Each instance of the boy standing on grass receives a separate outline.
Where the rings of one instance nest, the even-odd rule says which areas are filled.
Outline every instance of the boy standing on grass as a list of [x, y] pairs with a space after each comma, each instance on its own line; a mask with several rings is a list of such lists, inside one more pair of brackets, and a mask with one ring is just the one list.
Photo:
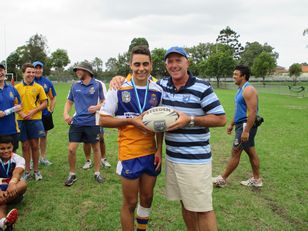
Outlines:
[[7, 204], [17, 203], [21, 201], [25, 192], [26, 192], [27, 186], [26, 182], [23, 180], [21, 178], [25, 168], [25, 159], [18, 155], [13, 152], [13, 145], [14, 141], [11, 136], [0, 136], [0, 230], [12, 230], [12, 226], [16, 221], [18, 217], [18, 213], [17, 209], [13, 209], [7, 214]]
[[9, 135], [13, 137], [14, 143], [14, 151], [18, 149], [18, 145], [19, 141], [18, 132], [19, 132], [18, 127], [16, 123], [15, 116], [15, 112], [19, 111], [22, 109], [20, 103], [21, 105], [20, 97], [17, 91], [13, 86], [6, 84], [5, 77], [6, 72], [5, 67], [4, 65], [0, 63], [0, 124], [6, 126], [0, 126], [0, 135]]
[[50, 80], [43, 76], [43, 67], [44, 67], [43, 63], [39, 61], [34, 61], [33, 65], [35, 69], [35, 77], [34, 81], [39, 84], [44, 88], [45, 93], [48, 98], [48, 107], [45, 108], [42, 112], [42, 120], [44, 127], [46, 136], [42, 137], [41, 136], [39, 140], [40, 152], [40, 156], [39, 163], [47, 166], [53, 164], [46, 158], [47, 140], [48, 131], [54, 128], [54, 126], [52, 114], [54, 110], [56, 102], [56, 93], [53, 84]]
[[[134, 215], [135, 209], [137, 206], [137, 230], [140, 231], [146, 230], [150, 214], [153, 197], [153, 189], [155, 185], [157, 175], [160, 173], [160, 169], [162, 152], [162, 133], [156, 133], [156, 141], [155, 138], [155, 133], [148, 131], [143, 124], [140, 115], [145, 111], [160, 104], [162, 96], [162, 89], [155, 83], [149, 79], [152, 68], [152, 64], [150, 52], [148, 48], [143, 46], [137, 46], [132, 49], [130, 61], [130, 66], [133, 76], [129, 81], [127, 78], [119, 90], [112, 90], [108, 91], [105, 104], [101, 110], [101, 116], [100, 125], [104, 127], [111, 127], [119, 129], [119, 136], [118, 140], [119, 148], [119, 159], [116, 172], [121, 176], [123, 199], [121, 211], [121, 220], [122, 230], [134, 230]], [[137, 204], [139, 196], [139, 204]]]
[[20, 140], [22, 143], [22, 151], [26, 162], [24, 178], [26, 180], [31, 177], [30, 170], [31, 153], [33, 162], [34, 176], [36, 181], [40, 180], [43, 178], [41, 174], [38, 169], [39, 155], [39, 138], [45, 136], [45, 132], [44, 127], [42, 121], [42, 110], [47, 107], [47, 97], [42, 86], [34, 82], [35, 72], [34, 66], [30, 63], [27, 63], [22, 66], [23, 81], [15, 86], [21, 98], [22, 110], [18, 113], [17, 118], [20, 131]]

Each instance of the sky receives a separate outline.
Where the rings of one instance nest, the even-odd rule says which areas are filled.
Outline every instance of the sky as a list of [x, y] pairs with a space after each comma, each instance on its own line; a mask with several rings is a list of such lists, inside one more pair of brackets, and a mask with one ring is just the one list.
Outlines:
[[291, 64], [296, 63], [308, 62], [308, 35], [303, 36], [304, 29], [308, 28], [308, 0], [302, 0], [206, 0], [154, 0], [150, 1], [142, 0], [53, 0], [14, 0], [6, 1], [2, 0], [0, 18], [0, 60], [4, 59], [19, 46], [25, 45], [31, 36], [38, 33], [46, 37], [50, 53], [60, 48], [67, 50], [72, 65], [76, 62], [87, 60], [91, 61], [96, 57], [101, 58], [104, 63], [111, 57], [115, 57], [119, 54], [127, 51], [132, 39], [138, 37], [145, 37], [150, 45], [150, 49], [159, 48], [168, 48], [172, 46], [183, 46], [188, 47], [209, 42], [214, 43], [220, 31], [228, 26], [240, 35], [239, 40], [243, 46], [248, 42], [257, 41], [262, 44], [267, 43], [272, 46], [279, 55], [277, 64], [288, 68]]

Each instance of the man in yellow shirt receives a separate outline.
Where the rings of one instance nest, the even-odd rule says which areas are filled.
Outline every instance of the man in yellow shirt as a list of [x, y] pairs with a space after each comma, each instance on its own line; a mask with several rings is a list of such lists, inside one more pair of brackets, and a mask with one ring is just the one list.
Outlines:
[[44, 127], [42, 121], [42, 110], [47, 107], [47, 97], [42, 86], [34, 82], [35, 72], [34, 66], [29, 63], [22, 65], [23, 81], [15, 86], [20, 96], [23, 109], [18, 113], [17, 117], [18, 123], [20, 130], [20, 140], [22, 143], [22, 148], [23, 156], [25, 159], [25, 173], [23, 178], [27, 180], [31, 177], [30, 169], [31, 153], [33, 162], [34, 176], [36, 181], [41, 180], [42, 176], [38, 170], [39, 152], [39, 138], [45, 136]]

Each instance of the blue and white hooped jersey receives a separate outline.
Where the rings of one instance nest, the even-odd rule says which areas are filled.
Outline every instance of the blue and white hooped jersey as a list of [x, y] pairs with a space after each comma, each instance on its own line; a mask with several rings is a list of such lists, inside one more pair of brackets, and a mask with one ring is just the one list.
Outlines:
[[[225, 112], [218, 98], [209, 82], [195, 77], [189, 73], [189, 78], [185, 86], [180, 88], [178, 92], [172, 82], [171, 77], [169, 77], [162, 79], [157, 82], [164, 90], [162, 104], [164, 105], [192, 116], [202, 116], [211, 114], [218, 115], [224, 115]], [[210, 138], [210, 132], [208, 127], [190, 127], [186, 126], [186, 127], [170, 132], [165, 132], [166, 152], [168, 160], [176, 163], [191, 164], [203, 164], [211, 161], [211, 147], [209, 142]]]

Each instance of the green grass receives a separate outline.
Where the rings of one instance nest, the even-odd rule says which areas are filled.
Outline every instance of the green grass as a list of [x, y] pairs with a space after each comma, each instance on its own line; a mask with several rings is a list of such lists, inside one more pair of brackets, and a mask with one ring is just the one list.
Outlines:
[[[308, 99], [265, 93], [260, 93], [260, 112], [265, 119], [265, 123], [260, 127], [256, 139], [256, 146], [261, 162], [261, 172], [264, 182], [264, 186], [260, 191], [240, 186], [239, 181], [245, 179], [251, 175], [251, 169], [247, 156], [243, 154], [239, 168], [230, 176], [228, 188], [220, 189], [214, 189], [213, 196], [215, 209], [220, 230], [308, 230], [308, 159], [307, 155], [308, 149]], [[58, 96], [56, 109], [54, 113], [55, 128], [50, 133], [48, 137], [48, 157], [54, 164], [50, 166], [41, 168], [44, 179], [39, 182], [30, 181], [25, 198], [18, 206], [21, 215], [16, 225], [16, 230], [101, 230], [111, 231], [120, 230], [119, 210], [121, 205], [121, 187], [118, 176], [114, 173], [117, 160], [117, 131], [113, 129], [106, 129], [105, 137], [107, 146], [107, 155], [112, 165], [111, 169], [101, 169], [107, 181], [101, 185], [95, 182], [93, 176], [93, 169], [86, 171], [80, 168], [84, 162], [84, 156], [80, 145], [77, 155], [77, 171], [78, 181], [70, 188], [64, 186], [64, 181], [68, 174], [67, 152], [68, 136], [67, 138], [68, 127], [62, 119], [63, 108], [69, 88], [69, 84], [57, 84], [56, 88]], [[164, 185], [165, 175], [163, 170], [158, 179], [156, 187], [150, 226], [150, 230], [175, 231], [185, 230], [179, 203], [167, 201], [164, 195]], [[216, 128], [211, 130], [212, 134], [211, 142], [213, 151], [213, 175], [217, 175], [223, 171], [229, 157], [233, 136], [226, 135], [226, 128]], [[233, 102], [234, 90], [217, 90], [218, 94], [230, 120], [233, 113]], [[17, 151], [20, 155], [21, 148]]]

